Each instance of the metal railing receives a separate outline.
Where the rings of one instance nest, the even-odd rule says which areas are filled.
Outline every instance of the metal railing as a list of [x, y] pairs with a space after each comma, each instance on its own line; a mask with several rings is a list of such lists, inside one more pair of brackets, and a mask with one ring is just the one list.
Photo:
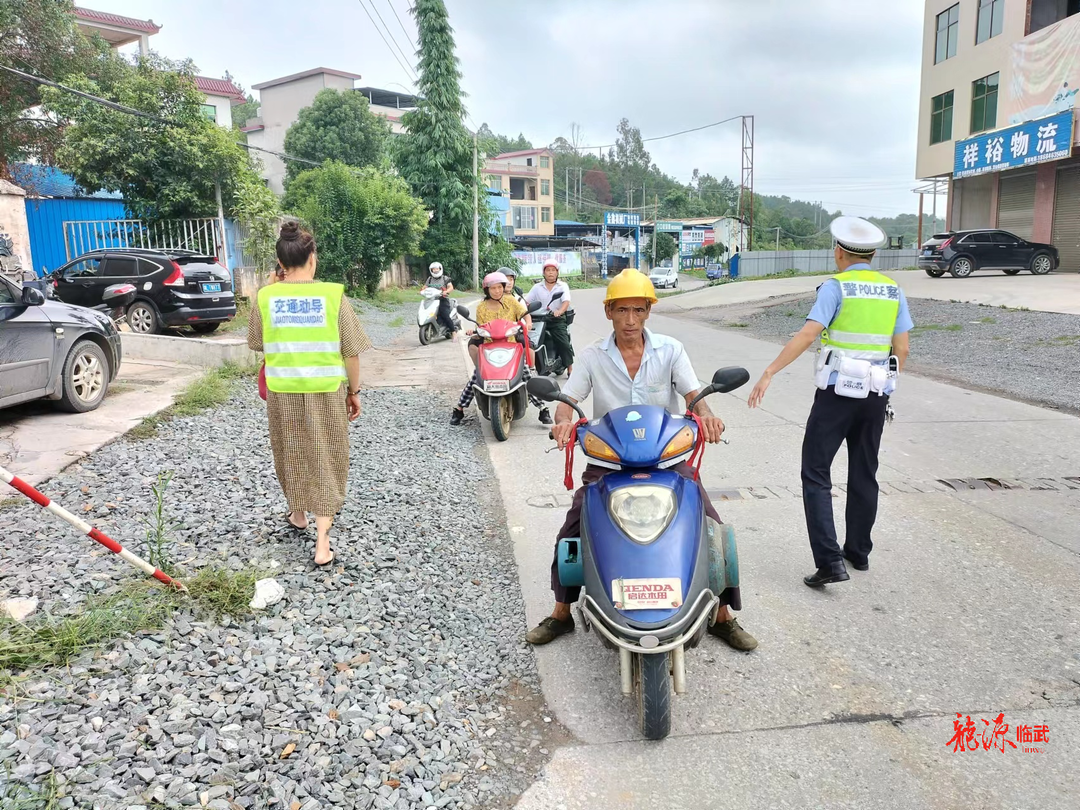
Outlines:
[[65, 221], [63, 227], [65, 249], [68, 260], [93, 250], [134, 248], [149, 249], [183, 249], [224, 259], [224, 242], [217, 218], [204, 218], [153, 222], [134, 219]]

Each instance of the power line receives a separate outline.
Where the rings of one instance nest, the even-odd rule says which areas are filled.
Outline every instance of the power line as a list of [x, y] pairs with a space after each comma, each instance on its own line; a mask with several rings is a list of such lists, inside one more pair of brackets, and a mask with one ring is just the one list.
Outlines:
[[404, 25], [396, 9], [391, 0], [387, 0], [387, 2], [393, 12], [395, 17], [399, 23], [405, 36], [407, 41], [412, 45], [416, 46], [415, 42], [409, 34]]
[[[376, 29], [384, 43], [408, 78], [411, 72], [399, 58], [397, 54], [387, 40], [382, 31], [375, 22], [364, 0], [359, 0], [360, 4], [369, 18], [373, 27]], [[414, 82], [416, 77], [414, 73], [410, 82]]]
[[409, 65], [409, 69], [414, 78], [418, 78], [411, 65], [409, 58], [399, 44], [396, 37], [385, 22], [373, 0], [371, 0], [371, 6], [375, 12], [391, 40], [401, 54], [406, 63]]
[[[661, 140], [710, 128], [744, 118], [746, 116], [738, 115], [720, 121], [671, 133], [664, 135], [647, 138], [643, 138], [642, 142], [651, 142]], [[613, 144], [586, 146], [577, 147], [577, 151], [587, 151], [597, 149], [604, 149], [616, 146], [618, 144], [612, 143]]]

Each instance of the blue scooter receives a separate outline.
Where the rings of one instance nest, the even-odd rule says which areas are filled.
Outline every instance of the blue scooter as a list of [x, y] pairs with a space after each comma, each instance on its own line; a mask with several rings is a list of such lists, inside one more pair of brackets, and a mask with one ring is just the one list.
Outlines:
[[[527, 390], [542, 400], [567, 403], [577, 412], [576, 443], [592, 463], [613, 471], [585, 488], [580, 538], [561, 539], [557, 554], [561, 585], [584, 587], [579, 606], [584, 629], [595, 629], [606, 646], [619, 650], [622, 693], [636, 696], [643, 737], [662, 740], [670, 732], [671, 688], [679, 695], [686, 692], [685, 649], [698, 646], [720, 603], [741, 609], [737, 552], [732, 527], [717, 524], [706, 515], [697, 483], [670, 469], [681, 462], [698, 460], [705, 444], [692, 410], [698, 401], [708, 395], [733, 391], [750, 380], [747, 370], [733, 366], [719, 370], [683, 414], [672, 414], [660, 406], [634, 405], [616, 409], [589, 423], [580, 407], [563, 394], [555, 380], [544, 377], [530, 379]], [[575, 441], [567, 446], [567, 487], [572, 489], [572, 455]]]

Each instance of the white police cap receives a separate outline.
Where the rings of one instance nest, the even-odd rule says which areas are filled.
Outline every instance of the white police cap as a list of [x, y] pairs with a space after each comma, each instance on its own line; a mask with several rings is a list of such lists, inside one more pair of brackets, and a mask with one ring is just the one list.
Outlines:
[[887, 242], [886, 234], [876, 225], [862, 218], [850, 216], [839, 216], [830, 223], [830, 231], [839, 246], [846, 251], [853, 254], [866, 255], [873, 253]]

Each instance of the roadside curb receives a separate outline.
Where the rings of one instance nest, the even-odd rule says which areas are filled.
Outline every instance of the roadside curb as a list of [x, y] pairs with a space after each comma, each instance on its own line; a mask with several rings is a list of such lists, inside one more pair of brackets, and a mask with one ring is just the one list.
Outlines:
[[236, 338], [209, 340], [205, 339], [159, 335], [145, 335], [123, 332], [121, 338], [124, 360], [166, 362], [204, 368], [215, 368], [228, 363], [240, 366], [258, 365], [261, 356], [249, 349], [245, 340]]

